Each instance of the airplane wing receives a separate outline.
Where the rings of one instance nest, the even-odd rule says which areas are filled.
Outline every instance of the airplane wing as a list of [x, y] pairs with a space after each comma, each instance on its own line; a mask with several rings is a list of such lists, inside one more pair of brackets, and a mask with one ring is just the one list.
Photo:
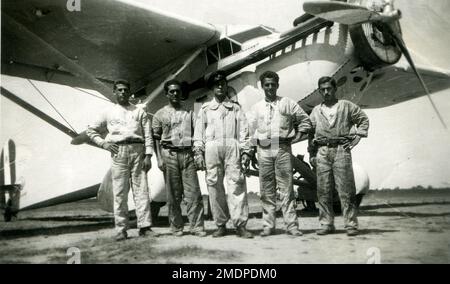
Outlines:
[[[409, 65], [407, 68], [395, 65], [384, 68], [375, 71], [373, 77], [372, 82], [364, 93], [359, 102], [359, 105], [364, 108], [378, 108], [385, 107], [399, 103], [426, 95], [420, 84], [420, 82]], [[418, 67], [418, 71], [422, 76], [431, 94], [450, 88], [450, 73], [442, 70]]]
[[[352, 100], [363, 108], [381, 108], [404, 102], [416, 98], [421, 97], [426, 95], [411, 67], [406, 67], [400, 64], [386, 67], [374, 71], [371, 82], [362, 93], [358, 101]], [[443, 70], [422, 67], [418, 67], [418, 71], [422, 76], [430, 92], [435, 93], [450, 88], [450, 73]], [[317, 89], [300, 101], [298, 102], [306, 112], [310, 113], [314, 107], [322, 102], [321, 96]], [[342, 98], [346, 99], [345, 93]]]
[[161, 77], [160, 70], [190, 53], [207, 42], [218, 39], [219, 34], [214, 26], [175, 16], [129, 0], [119, 0], [109, 1], [99, 0], [79, 1], [79, 7], [69, 5], [74, 1], [48, 0], [4, 0], [2, 4], [2, 46], [1, 50], [3, 74], [81, 87], [94, 88], [104, 94], [110, 90], [110, 85], [116, 78], [124, 78], [130, 80], [134, 86], [133, 91], [144, 86], [153, 79], [150, 75], [158, 73]]

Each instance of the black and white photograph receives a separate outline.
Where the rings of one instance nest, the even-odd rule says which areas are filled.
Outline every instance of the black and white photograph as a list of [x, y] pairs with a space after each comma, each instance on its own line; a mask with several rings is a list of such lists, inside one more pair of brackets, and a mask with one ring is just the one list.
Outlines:
[[276, 279], [281, 273], [274, 268], [251, 269], [251, 264], [450, 264], [450, 47], [450, 1], [444, 0], [8, 0], [1, 0], [0, 148], [0, 264], [187, 264], [244, 265], [233, 270], [189, 271], [189, 266], [168, 272], [167, 278], [206, 280], [210, 278]]

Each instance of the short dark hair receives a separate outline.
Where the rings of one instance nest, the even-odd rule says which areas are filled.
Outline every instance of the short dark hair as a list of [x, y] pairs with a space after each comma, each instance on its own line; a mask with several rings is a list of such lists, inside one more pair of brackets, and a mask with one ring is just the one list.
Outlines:
[[318, 86], [320, 89], [320, 85], [324, 84], [325, 83], [330, 82], [332, 86], [336, 89], [337, 88], [337, 84], [335, 79], [331, 77], [325, 76], [323, 77], [321, 77], [318, 81]]
[[261, 74], [259, 78], [262, 85], [264, 79], [268, 78], [275, 79], [278, 84], [279, 82], [279, 76], [276, 72], [270, 71], [266, 71], [262, 74]]
[[178, 85], [180, 88], [181, 90], [182, 86], [182, 85], [178, 80], [174, 79], [172, 80], [168, 80], [170, 81], [165, 82], [164, 87], [164, 91], [166, 92], [168, 91], [168, 87], [172, 85]]
[[210, 89], [212, 89], [215, 83], [223, 80], [227, 81], [225, 72], [219, 70], [214, 72], [213, 72], [209, 77], [207, 81], [207, 87]]
[[117, 85], [121, 84], [127, 86], [129, 90], [131, 85], [130, 82], [128, 80], [122, 79], [118, 79], [114, 81], [114, 84], [113, 89], [115, 90]]

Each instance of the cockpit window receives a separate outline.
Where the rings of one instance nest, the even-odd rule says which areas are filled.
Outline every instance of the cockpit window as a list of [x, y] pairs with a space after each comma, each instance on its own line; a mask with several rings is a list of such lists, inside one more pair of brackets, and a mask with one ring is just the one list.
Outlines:
[[218, 43], [220, 52], [221, 58], [224, 58], [229, 56], [233, 54], [232, 53], [231, 42], [230, 41], [226, 39], [223, 39]]
[[208, 65], [218, 62], [220, 60], [240, 51], [241, 51], [241, 46], [238, 44], [232, 41], [227, 38], [224, 38], [217, 43], [216, 43], [208, 47], [207, 50], [206, 54], [207, 54]]
[[218, 45], [216, 44], [213, 45], [207, 48], [207, 53], [208, 65], [215, 63], [220, 59], [219, 56], [218, 49]]

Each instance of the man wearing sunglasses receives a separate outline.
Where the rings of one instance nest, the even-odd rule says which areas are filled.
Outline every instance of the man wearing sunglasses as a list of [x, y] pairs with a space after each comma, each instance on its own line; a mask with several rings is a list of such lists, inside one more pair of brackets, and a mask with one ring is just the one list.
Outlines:
[[173, 236], [183, 237], [184, 222], [182, 217], [181, 204], [184, 195], [186, 206], [187, 215], [190, 225], [190, 234], [200, 237], [206, 236], [204, 229], [203, 211], [204, 213], [202, 198], [196, 168], [194, 162], [192, 149], [194, 122], [195, 114], [181, 104], [182, 88], [181, 83], [176, 80], [169, 80], [164, 85], [165, 93], [169, 103], [164, 107], [156, 112], [153, 118], [152, 124], [152, 128], [157, 147], [156, 150], [158, 161], [158, 166], [164, 173], [168, 199], [168, 213], [169, 221]]

